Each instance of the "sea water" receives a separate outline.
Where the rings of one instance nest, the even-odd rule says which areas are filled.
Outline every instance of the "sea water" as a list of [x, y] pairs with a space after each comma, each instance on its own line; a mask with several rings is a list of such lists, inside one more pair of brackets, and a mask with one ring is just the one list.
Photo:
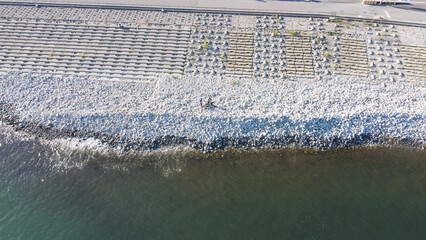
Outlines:
[[89, 150], [66, 150], [60, 147], [47, 145], [37, 139], [11, 138], [0, 134], [0, 239], [387, 239], [426, 239], [426, 152], [421, 150], [380, 147], [317, 151], [302, 149], [268, 150], [229, 150], [205, 154], [193, 151], [173, 150], [149, 154], [134, 154], [120, 155]]

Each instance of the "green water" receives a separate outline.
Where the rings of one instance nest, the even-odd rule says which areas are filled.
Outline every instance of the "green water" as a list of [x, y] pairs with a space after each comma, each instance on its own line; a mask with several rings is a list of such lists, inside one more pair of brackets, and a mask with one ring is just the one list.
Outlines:
[[[122, 158], [85, 152], [67, 152], [42, 146], [34, 141], [3, 141], [0, 147], [0, 239], [387, 239], [426, 239], [426, 151], [381, 148], [314, 152], [294, 150], [251, 152], [229, 152], [203, 156], [197, 153], [159, 154], [153, 157], [131, 156]], [[58, 163], [82, 166], [69, 168], [57, 167]]]

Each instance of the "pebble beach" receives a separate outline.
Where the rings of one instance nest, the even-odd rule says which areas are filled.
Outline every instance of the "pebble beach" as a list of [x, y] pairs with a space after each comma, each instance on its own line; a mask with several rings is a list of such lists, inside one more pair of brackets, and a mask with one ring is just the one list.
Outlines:
[[[80, 76], [68, 78], [39, 73], [26, 74], [11, 72], [1, 77], [0, 85], [2, 109], [9, 108], [1, 114], [2, 120], [30, 132], [36, 132], [35, 128], [46, 128], [47, 133], [43, 136], [65, 138], [77, 136], [83, 139], [95, 137], [100, 141], [121, 149], [151, 149], [182, 144], [198, 149], [208, 150], [221, 149], [228, 147], [251, 148], [296, 146], [324, 149], [338, 147], [396, 143], [420, 147], [424, 145], [426, 133], [426, 90], [413, 82], [374, 80], [367, 82], [355, 79], [335, 78], [318, 80], [300, 79], [285, 82], [277, 81], [243, 80], [212, 78], [202, 78], [158, 76], [154, 81], [137, 82], [119, 81], [101, 81]], [[217, 107], [206, 108], [200, 107], [200, 98], [206, 100], [210, 96]], [[37, 123], [24, 127], [25, 123]], [[53, 132], [55, 136], [49, 136], [49, 130]]]

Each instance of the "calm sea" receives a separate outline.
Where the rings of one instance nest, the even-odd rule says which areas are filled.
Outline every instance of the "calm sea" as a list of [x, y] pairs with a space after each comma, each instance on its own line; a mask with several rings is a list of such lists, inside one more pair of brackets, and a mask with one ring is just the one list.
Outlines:
[[426, 239], [426, 151], [395, 148], [365, 148], [319, 152], [302, 150], [258, 151], [229, 151], [206, 155], [195, 152], [168, 152], [145, 155], [119, 156], [86, 151], [71, 151], [44, 145], [35, 140], [22, 140], [15, 138], [6, 138], [0, 134], [0, 239], [223, 239], [376, 239]]

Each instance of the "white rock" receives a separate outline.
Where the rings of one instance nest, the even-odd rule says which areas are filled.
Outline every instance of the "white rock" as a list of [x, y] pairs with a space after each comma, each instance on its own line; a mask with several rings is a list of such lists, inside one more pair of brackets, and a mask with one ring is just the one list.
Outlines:
[[[281, 137], [292, 135], [326, 143], [328, 139], [336, 137], [350, 140], [354, 135], [364, 134], [381, 135], [396, 138], [410, 138], [424, 142], [426, 134], [426, 101], [424, 89], [419, 83], [406, 81], [395, 81], [384, 76], [377, 79], [372, 74], [369, 81], [353, 78], [340, 78], [302, 79], [257, 81], [249, 79], [240, 80], [232, 86], [230, 78], [179, 76], [175, 78], [168, 76], [158, 76], [146, 81], [125, 82], [121, 81], [101, 81], [83, 76], [67, 77], [54, 77], [48, 74], [27, 74], [11, 72], [0, 76], [0, 102], [14, 103], [16, 114], [19, 118], [46, 123], [67, 128], [77, 127], [125, 137], [147, 139], [167, 135], [176, 135], [204, 141], [211, 141], [222, 136], [233, 137], [256, 137], [260, 136]], [[200, 108], [199, 99], [211, 96], [219, 108], [206, 111]], [[216, 70], [207, 70], [206, 75], [215, 74]], [[269, 78], [265, 72], [264, 78]]]

